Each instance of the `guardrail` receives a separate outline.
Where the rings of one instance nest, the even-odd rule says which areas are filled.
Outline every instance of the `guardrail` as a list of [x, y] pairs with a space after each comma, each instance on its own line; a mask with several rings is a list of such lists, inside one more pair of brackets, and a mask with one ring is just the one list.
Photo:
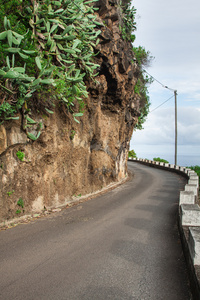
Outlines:
[[200, 300], [200, 217], [199, 194], [199, 178], [196, 172], [186, 167], [182, 167], [172, 164], [142, 159], [129, 158], [129, 161], [137, 162], [143, 164], [147, 165], [151, 167], [161, 168], [169, 171], [178, 173], [183, 176], [187, 178], [187, 183], [184, 190], [180, 192], [179, 201], [179, 217], [178, 222], [179, 228], [183, 249], [189, 272], [191, 285], [191, 289], [193, 294], [194, 300]]

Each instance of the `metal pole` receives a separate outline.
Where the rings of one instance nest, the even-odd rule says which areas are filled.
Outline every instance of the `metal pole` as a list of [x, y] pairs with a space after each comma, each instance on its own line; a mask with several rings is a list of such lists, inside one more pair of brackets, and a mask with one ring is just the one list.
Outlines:
[[175, 165], [177, 165], [177, 90], [174, 90], [175, 102]]

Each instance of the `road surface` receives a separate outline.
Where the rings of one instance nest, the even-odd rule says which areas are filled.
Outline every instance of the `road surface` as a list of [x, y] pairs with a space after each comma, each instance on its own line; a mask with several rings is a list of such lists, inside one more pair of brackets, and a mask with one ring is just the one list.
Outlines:
[[179, 192], [184, 186], [185, 180], [176, 174], [130, 162], [129, 169], [134, 174], [129, 181], [113, 190], [96, 198], [27, 224], [19, 225], [17, 227], [0, 232], [0, 300], [106, 300], [187, 300], [191, 299], [186, 268], [177, 227], [177, 219]]

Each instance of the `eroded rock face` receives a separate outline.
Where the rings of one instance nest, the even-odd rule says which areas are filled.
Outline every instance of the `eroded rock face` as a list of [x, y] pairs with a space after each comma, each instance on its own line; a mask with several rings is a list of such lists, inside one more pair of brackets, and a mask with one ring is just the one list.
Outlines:
[[[107, 25], [102, 27], [102, 33], [100, 37], [100, 43], [96, 50], [97, 54], [96, 59], [100, 66], [98, 75], [95, 82], [86, 82], [90, 95], [86, 102], [85, 112], [78, 125], [57, 108], [52, 116], [40, 116], [43, 129], [41, 136], [36, 142], [29, 141], [26, 135], [21, 129], [21, 121], [14, 121], [0, 125], [0, 221], [15, 217], [17, 209], [21, 209], [21, 214], [33, 211], [41, 211], [45, 207], [56, 206], [64, 203], [74, 196], [82, 195], [94, 192], [114, 181], [118, 181], [127, 175], [127, 168], [126, 164], [130, 138], [135, 124], [139, 115], [140, 104], [134, 93], [134, 86], [137, 80], [135, 76], [137, 67], [134, 63], [134, 58], [131, 48], [131, 44], [122, 40], [119, 25], [121, 21], [120, 9], [117, 0], [101, 0], [95, 3], [99, 8], [99, 20]], [[17, 151], [23, 152], [25, 156], [22, 162], [16, 155]], [[20, 208], [17, 204], [19, 198], [23, 199], [24, 208]]]

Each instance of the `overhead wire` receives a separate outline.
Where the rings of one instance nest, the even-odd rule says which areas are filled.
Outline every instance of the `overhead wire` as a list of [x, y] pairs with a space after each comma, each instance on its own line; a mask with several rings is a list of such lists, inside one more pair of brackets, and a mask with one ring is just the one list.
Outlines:
[[168, 99], [155, 108], [148, 113], [151, 113], [163, 105], [167, 102], [174, 97], [174, 95], [172, 96]]
[[[145, 70], [143, 71], [148, 74], [151, 78], [161, 85], [162, 87], [170, 90], [174, 92], [175, 92], [175, 90], [170, 88], [162, 83], [149, 73]], [[163, 105], [167, 102], [174, 97], [174, 95], [172, 96], [163, 102], [158, 106], [149, 112], [150, 113], [154, 111]]]
[[167, 88], [169, 88], [167, 86], [163, 84], [153, 76], [145, 70], [143, 71], [148, 74], [152, 79], [159, 83], [162, 87]]
[[162, 83], [149, 73], [144, 69], [143, 71], [148, 74], [151, 78], [161, 85], [162, 87], [170, 90], [174, 92], [175, 90], [170, 88]]

